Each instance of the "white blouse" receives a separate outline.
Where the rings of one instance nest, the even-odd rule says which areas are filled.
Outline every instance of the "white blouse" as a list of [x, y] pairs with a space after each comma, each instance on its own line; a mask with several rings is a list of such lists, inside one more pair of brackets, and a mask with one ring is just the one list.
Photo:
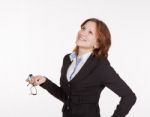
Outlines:
[[[89, 57], [91, 55], [92, 51], [89, 52], [84, 54], [79, 58], [79, 56], [78, 58], [75, 52], [72, 52], [69, 57], [70, 57], [70, 59], [72, 62], [67, 71], [67, 80], [69, 81], [75, 77], [75, 76], [79, 71], [85, 63]], [[76, 61], [77, 57], [78, 59], [82, 59], [81, 60], [77, 66], [76, 65]]]

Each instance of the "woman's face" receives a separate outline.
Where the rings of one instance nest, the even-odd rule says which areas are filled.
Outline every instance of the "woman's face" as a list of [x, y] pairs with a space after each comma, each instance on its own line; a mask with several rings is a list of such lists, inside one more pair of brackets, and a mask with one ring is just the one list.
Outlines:
[[96, 23], [91, 21], [89, 21], [84, 25], [82, 26], [77, 35], [76, 44], [78, 46], [80, 47], [78, 48], [91, 49], [93, 50], [93, 47], [98, 48], [98, 45], [96, 33]]

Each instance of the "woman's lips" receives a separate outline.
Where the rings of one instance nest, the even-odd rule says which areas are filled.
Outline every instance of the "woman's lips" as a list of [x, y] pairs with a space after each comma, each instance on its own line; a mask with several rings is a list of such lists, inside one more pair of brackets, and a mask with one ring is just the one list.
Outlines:
[[84, 38], [79, 37], [78, 40], [84, 41], [88, 41]]

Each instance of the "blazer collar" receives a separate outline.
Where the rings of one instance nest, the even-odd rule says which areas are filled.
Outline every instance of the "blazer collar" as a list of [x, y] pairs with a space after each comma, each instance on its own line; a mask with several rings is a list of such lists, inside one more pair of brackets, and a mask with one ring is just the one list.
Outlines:
[[67, 83], [70, 82], [71, 83], [76, 82], [84, 78], [88, 75], [89, 75], [90, 72], [96, 67], [98, 60], [94, 55], [93, 53], [92, 53], [87, 60], [80, 70], [74, 77], [71, 81], [69, 81], [67, 79], [67, 74], [66, 76], [67, 72], [67, 71], [71, 63], [70, 56], [69, 58], [70, 53], [67, 57], [66, 60], [64, 67], [64, 78], [66, 79], [64, 79]]

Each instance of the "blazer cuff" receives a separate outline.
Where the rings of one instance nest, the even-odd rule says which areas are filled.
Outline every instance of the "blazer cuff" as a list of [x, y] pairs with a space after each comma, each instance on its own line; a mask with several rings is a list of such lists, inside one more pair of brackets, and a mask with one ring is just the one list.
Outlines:
[[45, 89], [50, 88], [51, 85], [49, 85], [53, 83], [46, 77], [45, 76], [46, 80], [44, 83], [43, 83], [38, 86], [40, 86]]

